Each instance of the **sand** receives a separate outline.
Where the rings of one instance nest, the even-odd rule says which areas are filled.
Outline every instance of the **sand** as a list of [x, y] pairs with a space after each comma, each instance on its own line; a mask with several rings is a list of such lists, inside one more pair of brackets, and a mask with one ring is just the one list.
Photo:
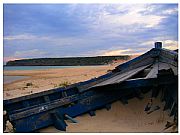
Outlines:
[[[91, 117], [87, 114], [80, 116], [76, 117], [76, 119], [79, 122], [75, 124], [68, 121], [66, 121], [68, 125], [67, 128], [67, 132], [171, 132], [177, 130], [171, 128], [167, 130], [163, 131], [164, 128], [167, 121], [171, 121], [174, 119], [168, 116], [169, 111], [162, 111], [163, 107], [163, 103], [158, 98], [153, 101], [155, 105], [158, 105], [162, 108], [148, 115], [144, 112], [144, 108], [148, 101], [150, 96], [150, 92], [144, 95], [145, 99], [141, 100], [134, 98], [128, 101], [129, 102], [127, 105], [123, 105], [120, 101], [113, 103], [111, 110], [107, 111], [106, 109], [96, 110], [96, 116]], [[60, 84], [65, 83], [72, 84], [78, 82], [88, 80], [92, 78], [97, 77], [106, 73], [110, 70], [114, 69], [115, 65], [106, 65], [108, 66], [87, 67], [75, 68], [61, 69], [37, 70], [15, 71], [4, 71], [4, 75], [17, 76], [29, 76], [29, 78], [24, 79], [13, 82], [14, 83], [4, 84], [4, 99], [8, 99], [21, 96], [39, 92], [58, 87]], [[39, 132], [63, 132], [56, 129], [52, 126], [39, 130]], [[12, 127], [10, 123], [8, 123], [6, 132], [12, 132]], [[27, 83], [33, 84], [27, 87]]]

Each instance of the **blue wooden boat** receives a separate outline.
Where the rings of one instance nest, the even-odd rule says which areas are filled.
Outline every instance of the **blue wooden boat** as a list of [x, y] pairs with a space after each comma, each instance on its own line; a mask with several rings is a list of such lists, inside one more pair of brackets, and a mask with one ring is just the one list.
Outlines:
[[15, 132], [36, 132], [38, 129], [53, 125], [60, 130], [65, 131], [67, 125], [65, 121], [66, 119], [70, 119], [73, 122], [75, 122], [74, 117], [81, 115], [88, 112], [91, 116], [95, 116], [95, 110], [102, 108], [106, 108], [109, 110], [111, 107], [111, 103], [120, 100], [123, 104], [127, 104], [129, 99], [135, 97], [139, 98], [143, 98], [142, 94], [152, 90], [152, 97], [157, 97], [160, 92], [162, 93], [162, 101], [166, 102], [164, 110], [170, 109], [170, 116], [174, 116], [174, 120], [177, 120], [178, 104], [178, 52], [165, 49], [162, 48], [162, 42], [156, 42], [155, 47], [150, 50], [142, 55], [136, 58], [122, 64], [118, 66], [110, 72], [102, 76], [86, 81], [74, 84], [67, 87], [53, 89], [46, 91], [3, 101], [4, 109], [7, 113], [4, 118], [4, 126], [8, 119], [12, 124]]

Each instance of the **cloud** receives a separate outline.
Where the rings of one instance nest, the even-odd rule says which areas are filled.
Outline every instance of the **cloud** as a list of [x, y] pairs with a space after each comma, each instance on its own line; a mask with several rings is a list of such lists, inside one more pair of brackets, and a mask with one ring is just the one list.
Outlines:
[[[143, 10], [144, 11], [148, 12], [147, 6], [150, 6], [147, 4], [120, 4], [122, 5], [114, 4], [110, 5], [106, 4], [108, 5], [102, 5], [95, 7], [92, 6], [91, 8], [87, 6], [86, 8], [82, 8], [81, 11], [86, 13], [85, 16], [81, 16], [83, 20], [90, 22], [92, 23], [87, 26], [91, 29], [96, 30], [100, 32], [109, 31], [109, 33], [111, 32], [115, 32], [117, 33], [122, 31], [130, 33], [132, 32], [136, 32], [140, 30], [142, 29], [140, 28], [152, 28], [158, 26], [162, 21], [162, 20], [166, 18], [167, 17], [163, 15], [147, 14], [142, 14]], [[81, 8], [78, 6], [76, 6], [76, 8]], [[75, 10], [75, 7], [73, 11], [77, 11]], [[91, 12], [94, 11], [96, 12]], [[116, 30], [117, 28], [117, 32]]]
[[159, 37], [159, 40], [148, 41], [141, 43], [141, 45], [153, 47], [151, 46], [155, 44], [154, 43], [158, 41], [163, 43], [163, 48], [169, 49], [172, 50], [178, 49], [178, 42], [176, 40], [172, 40], [166, 39], [167, 40], [162, 40], [163, 37]]
[[108, 50], [97, 51], [96, 53], [103, 56], [108, 56], [123, 55], [139, 55], [149, 50], [145, 48], [138, 48], [138, 50], [133, 48], [127, 48], [129, 49], [123, 48], [125, 49], [117, 47], [118, 48], [114, 49], [116, 48]]
[[42, 37], [29, 34], [22, 34], [20, 35], [6, 36], [2, 39], [7, 40], [47, 40], [50, 38], [48, 37]]
[[[103, 4], [10, 4], [12, 5], [5, 4], [4, 9], [4, 57], [16, 57], [14, 56], [30, 58], [37, 57], [55, 57], [78, 56], [91, 56], [108, 54], [107, 55], [134, 53], [143, 53], [154, 47], [154, 41], [170, 41], [178, 42], [178, 19], [177, 4]], [[178, 46], [173, 44], [171, 43], [163, 46], [167, 48], [171, 46], [175, 47]]]
[[18, 60], [20, 58], [12, 57], [5, 57], [4, 56], [3, 61], [6, 62], [14, 60]]
[[162, 13], [167, 15], [171, 15], [177, 13], [178, 13], [178, 9], [176, 8], [172, 9], [168, 9], [163, 11]]
[[131, 51], [131, 49], [127, 49], [123, 50], [115, 50], [107, 52], [106, 52], [102, 55], [107, 56], [121, 55], [124, 54], [122, 55], [128, 54], [129, 51]]
[[178, 49], [178, 42], [173, 40], [165, 40], [164, 43], [164, 48], [172, 50]]
[[29, 57], [33, 58], [37, 57], [41, 57], [41, 56], [46, 54], [46, 52], [41, 51], [37, 49], [32, 49], [34, 50], [20, 51], [16, 51], [14, 55], [14, 57], [21, 58], [29, 58]]
[[[24, 34], [20, 35], [6, 36], [5, 35], [3, 39], [6, 41], [13, 41], [11, 42], [18, 41], [28, 41], [26, 40], [30, 41], [30, 40], [34, 42], [42, 41], [43, 43], [43, 41], [52, 43], [53, 44], [59, 44], [66, 45], [70, 44], [70, 45], [78, 43], [84, 42], [86, 41], [82, 38], [78, 38], [71, 36], [58, 37], [56, 36], [43, 36], [28, 34]], [[84, 37], [83, 34], [82, 37]], [[85, 38], [89, 39], [86, 37], [85, 37]]]
[[121, 15], [117, 14], [111, 14], [107, 12], [109, 11], [105, 11], [100, 14], [100, 20], [99, 24], [101, 24], [106, 23], [104, 24], [109, 25], [107, 24], [117, 26], [126, 25], [135, 25], [133, 24], [140, 25], [144, 25], [144, 27], [154, 27], [159, 24], [164, 17], [165, 16], [151, 15], [144, 15], [140, 13], [140, 11], [144, 11], [146, 6], [145, 5], [141, 5], [134, 7], [134, 5], [126, 5], [128, 6], [123, 6], [123, 8], [116, 8], [119, 9], [121, 12], [121, 10], [130, 9], [127, 12]]
[[147, 4], [146, 6], [146, 10], [141, 11], [140, 10], [141, 14], [148, 15], [152, 14], [156, 15], [167, 16], [175, 14], [179, 13], [178, 12], [178, 5], [173, 3], [168, 3], [170, 4]]

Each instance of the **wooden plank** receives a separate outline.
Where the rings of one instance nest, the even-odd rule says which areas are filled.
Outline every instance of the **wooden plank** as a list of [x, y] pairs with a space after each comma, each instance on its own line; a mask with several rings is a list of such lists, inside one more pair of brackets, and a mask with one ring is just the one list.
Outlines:
[[150, 65], [145, 65], [147, 66], [138, 67], [140, 68], [133, 69], [127, 72], [122, 73], [113, 77], [98, 84], [93, 86], [94, 87], [106, 85], [111, 84], [119, 83], [128, 79], [135, 75], [146, 68], [147, 67]]
[[174, 115], [174, 113], [175, 101], [174, 101], [172, 105], [170, 111], [170, 115], [169, 113], [170, 116]]
[[53, 109], [64, 105], [72, 102], [78, 100], [78, 95], [73, 95], [68, 97], [62, 98], [60, 99], [51, 103], [48, 103], [44, 105], [30, 109], [17, 113], [10, 115], [10, 120], [15, 120], [26, 117], [39, 113]]
[[160, 64], [157, 63], [153, 64], [152, 68], [153, 67], [150, 72], [149, 72], [145, 78], [147, 79], [148, 78], [157, 78], [158, 71], [158, 67], [159, 65]]
[[167, 63], [165, 63], [159, 62], [159, 70], [166, 69], [167, 70], [171, 68], [169, 64]]
[[178, 75], [178, 67], [177, 67], [170, 65], [170, 66], [174, 73], [174, 75]]
[[166, 70], [171, 68], [169, 64], [161, 62], [158, 62], [154, 64], [152, 69], [151, 70], [145, 78], [157, 78], [158, 70], [161, 70], [166, 69]]

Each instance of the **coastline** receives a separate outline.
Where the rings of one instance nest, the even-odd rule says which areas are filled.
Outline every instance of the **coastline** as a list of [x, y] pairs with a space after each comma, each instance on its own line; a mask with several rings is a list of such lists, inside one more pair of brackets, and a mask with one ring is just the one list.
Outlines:
[[3, 66], [3, 70], [6, 71], [10, 71], [19, 70], [17, 71], [22, 70], [42, 70], [51, 69], [55, 69], [70, 68], [76, 68], [87, 67], [91, 67], [104, 66], [108, 66], [106, 65], [97, 65], [83, 66], [5, 66], [7, 65]]
[[[87, 67], [65, 68], [52, 69], [34, 70], [14, 70], [4, 71], [4, 76], [26, 76], [29, 78], [25, 78], [20, 80], [13, 81], [12, 83], [2, 84], [4, 85], [3, 96], [4, 94], [4, 99], [8, 99], [26, 95], [39, 92], [48, 90], [50, 89], [59, 87], [60, 85], [64, 83], [71, 84], [84, 81], [96, 77], [100, 76], [107, 73], [108, 70], [112, 70], [117, 65], [109, 65], [105, 66], [101, 66]], [[32, 85], [27, 87], [27, 83], [32, 83]]]

